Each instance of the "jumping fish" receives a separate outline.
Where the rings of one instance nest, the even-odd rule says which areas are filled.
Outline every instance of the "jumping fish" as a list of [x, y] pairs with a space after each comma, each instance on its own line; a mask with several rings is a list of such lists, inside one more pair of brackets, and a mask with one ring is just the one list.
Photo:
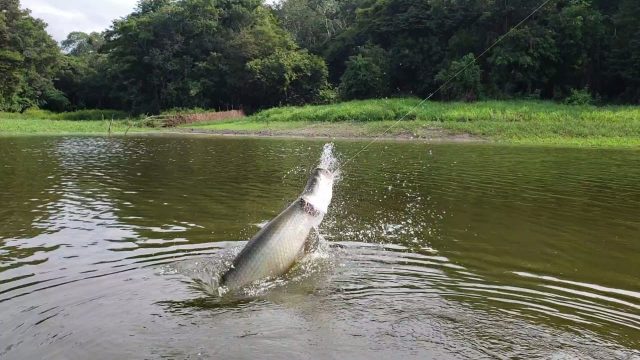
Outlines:
[[305, 253], [305, 249], [312, 230], [319, 226], [327, 212], [332, 197], [334, 174], [325, 168], [316, 168], [309, 179], [302, 194], [282, 212], [261, 229], [246, 245], [236, 257], [230, 269], [221, 276], [220, 285], [230, 289], [237, 289], [259, 280], [273, 278], [286, 273]]

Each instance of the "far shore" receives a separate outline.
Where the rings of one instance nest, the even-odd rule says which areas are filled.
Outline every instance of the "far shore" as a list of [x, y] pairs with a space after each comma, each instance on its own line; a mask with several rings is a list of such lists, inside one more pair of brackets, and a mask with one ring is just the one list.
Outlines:
[[114, 120], [105, 120], [104, 109], [70, 113], [52, 113], [40, 110], [28, 111], [23, 114], [0, 113], [0, 136], [17, 135], [101, 135], [114, 136], [151, 134], [159, 135], [227, 136], [299, 138], [346, 139], [360, 140], [377, 138], [387, 140], [464, 143], [483, 143], [622, 148], [640, 148], [640, 106], [609, 106], [599, 107], [588, 105], [575, 106], [542, 101], [483, 101], [472, 103], [454, 103], [428, 102], [423, 104], [416, 98], [401, 98], [354, 101], [327, 105], [310, 105], [298, 107], [284, 107], [265, 110], [246, 117], [199, 122], [165, 128], [142, 117], [128, 119], [124, 113]]

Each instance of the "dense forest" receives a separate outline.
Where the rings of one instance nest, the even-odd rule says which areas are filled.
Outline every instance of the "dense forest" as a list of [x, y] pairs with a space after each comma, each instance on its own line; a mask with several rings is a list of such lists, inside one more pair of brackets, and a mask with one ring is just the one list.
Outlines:
[[435, 97], [444, 100], [459, 100], [523, 98], [563, 100], [568, 97], [604, 103], [640, 103], [640, 0], [553, 0], [476, 62], [474, 58], [539, 6], [542, 0], [283, 0], [271, 5], [259, 0], [141, 0], [132, 14], [117, 20], [104, 33], [73, 32], [59, 45], [45, 32], [46, 24], [35, 18], [15, 0], [0, 0], [0, 111], [21, 111], [36, 106], [58, 111], [88, 108], [114, 108], [136, 113], [156, 113], [171, 108], [256, 109], [291, 104], [326, 103], [344, 99], [428, 95], [455, 74], [462, 72]]

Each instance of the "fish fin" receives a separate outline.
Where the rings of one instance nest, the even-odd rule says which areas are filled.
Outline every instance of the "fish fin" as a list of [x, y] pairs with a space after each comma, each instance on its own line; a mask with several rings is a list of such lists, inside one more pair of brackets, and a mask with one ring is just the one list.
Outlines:
[[310, 232], [305, 242], [304, 249], [304, 255], [308, 254], [316, 250], [318, 247], [321, 237], [317, 227], [314, 226]]

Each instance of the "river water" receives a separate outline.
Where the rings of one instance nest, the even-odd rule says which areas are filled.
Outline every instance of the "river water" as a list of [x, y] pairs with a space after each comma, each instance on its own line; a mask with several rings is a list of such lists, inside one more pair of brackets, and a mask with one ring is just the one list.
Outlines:
[[[160, 137], [28, 137], [0, 138], [0, 359], [248, 359], [370, 359], [481, 358], [640, 359], [640, 151], [398, 142], [379, 142], [343, 167], [330, 210], [322, 226], [323, 245], [284, 277], [226, 297], [215, 296], [214, 279], [248, 238], [298, 196], [324, 145], [324, 141], [236, 138]], [[337, 141], [334, 148], [343, 161], [365, 144], [357, 141]]]

